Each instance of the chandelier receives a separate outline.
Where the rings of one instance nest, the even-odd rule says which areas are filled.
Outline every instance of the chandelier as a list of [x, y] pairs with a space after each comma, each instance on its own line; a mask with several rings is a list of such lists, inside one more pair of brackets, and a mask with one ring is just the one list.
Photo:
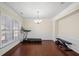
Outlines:
[[39, 24], [43, 21], [39, 18], [39, 11], [38, 9], [36, 19], [33, 21], [37, 24]]

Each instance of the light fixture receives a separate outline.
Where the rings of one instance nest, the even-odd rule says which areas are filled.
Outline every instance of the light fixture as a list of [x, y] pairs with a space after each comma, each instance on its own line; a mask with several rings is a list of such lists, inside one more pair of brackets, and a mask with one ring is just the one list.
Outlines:
[[33, 21], [37, 24], [39, 24], [43, 21], [39, 18], [39, 11], [38, 9], [36, 19]]
[[37, 24], [39, 24], [43, 21], [38, 19], [33, 21]]

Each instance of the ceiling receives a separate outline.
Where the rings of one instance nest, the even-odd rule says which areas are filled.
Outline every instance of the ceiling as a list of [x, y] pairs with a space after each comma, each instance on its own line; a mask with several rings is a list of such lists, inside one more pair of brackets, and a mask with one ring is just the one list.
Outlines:
[[42, 19], [47, 19], [52, 18], [58, 14], [59, 13], [66, 8], [71, 4], [73, 3], [70, 2], [8, 2], [4, 3], [6, 4], [18, 13], [18, 14], [27, 19], [36, 19], [38, 17], [37, 12], [38, 10], [39, 12], [39, 18]]

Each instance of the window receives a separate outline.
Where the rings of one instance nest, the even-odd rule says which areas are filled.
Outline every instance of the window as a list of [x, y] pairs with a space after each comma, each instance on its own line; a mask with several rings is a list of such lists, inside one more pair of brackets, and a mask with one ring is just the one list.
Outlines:
[[20, 25], [19, 27], [20, 24], [16, 21], [7, 16], [0, 16], [0, 33], [1, 31], [0, 36], [0, 48], [2, 48], [13, 42], [17, 40], [20, 40], [19, 36], [20, 37], [19, 35], [21, 35], [20, 30]]

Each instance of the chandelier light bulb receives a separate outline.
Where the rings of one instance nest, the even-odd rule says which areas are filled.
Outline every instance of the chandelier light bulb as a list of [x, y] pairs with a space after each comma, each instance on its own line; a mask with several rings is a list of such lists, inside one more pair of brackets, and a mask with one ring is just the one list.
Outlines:
[[39, 24], [43, 21], [41, 19], [40, 21], [39, 14], [39, 10], [37, 10], [37, 14], [36, 18], [38, 18], [33, 21], [37, 24]]
[[37, 24], [39, 24], [43, 21], [41, 20], [37, 19], [39, 20], [35, 20], [33, 21]]

